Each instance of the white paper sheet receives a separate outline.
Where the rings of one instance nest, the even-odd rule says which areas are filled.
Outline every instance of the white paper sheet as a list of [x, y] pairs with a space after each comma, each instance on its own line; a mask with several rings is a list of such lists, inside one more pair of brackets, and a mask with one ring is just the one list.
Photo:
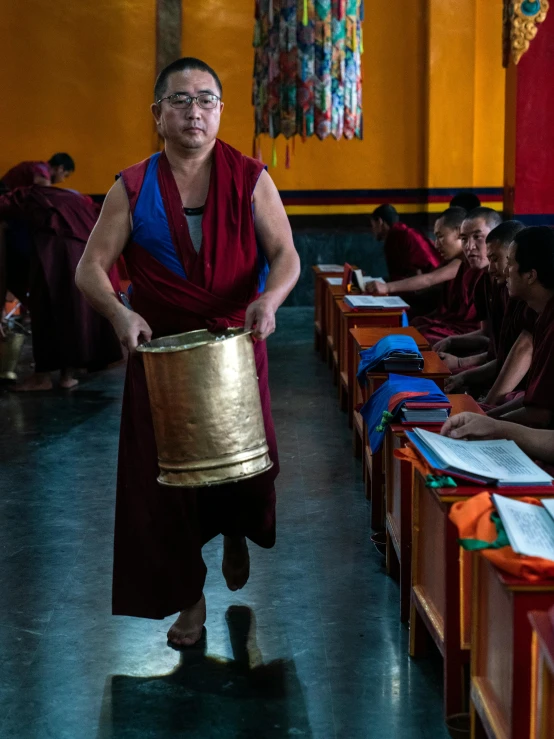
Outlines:
[[342, 284], [343, 278], [341, 277], [327, 277], [326, 280], [329, 284], [329, 285], [338, 286]]
[[380, 297], [376, 296], [347, 296], [344, 301], [352, 307], [359, 308], [409, 308], [409, 305], [399, 297], [393, 296], [384, 296]]
[[536, 465], [513, 441], [503, 440], [464, 441], [442, 436], [417, 428], [414, 432], [440, 457], [446, 467], [454, 467], [461, 472], [465, 472], [478, 477], [488, 477], [496, 479], [502, 484], [548, 484], [553, 478]]
[[541, 557], [554, 561], [554, 521], [545, 508], [495, 494], [491, 496], [505, 528], [511, 545], [515, 552], [523, 555]]
[[344, 265], [332, 264], [318, 264], [317, 266], [320, 272], [344, 272]]

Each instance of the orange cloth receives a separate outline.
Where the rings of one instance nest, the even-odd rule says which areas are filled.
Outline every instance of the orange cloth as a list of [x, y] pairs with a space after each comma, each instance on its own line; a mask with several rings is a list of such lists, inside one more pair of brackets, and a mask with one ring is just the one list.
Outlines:
[[[457, 527], [461, 539], [475, 539], [483, 541], [494, 542], [497, 537], [496, 527], [490, 516], [495, 510], [490, 493], [484, 492], [463, 501], [453, 504], [450, 513], [450, 518]], [[547, 579], [554, 579], [554, 561], [536, 557], [531, 557], [515, 553], [511, 546], [506, 546], [499, 549], [483, 549], [478, 552], [488, 559], [501, 570], [515, 577], [532, 582], [537, 582]], [[522, 501], [536, 505], [541, 505], [539, 500], [529, 497], [523, 497]]]
[[435, 474], [430, 465], [419, 455], [411, 445], [399, 449], [395, 449], [393, 452], [394, 456], [402, 461], [410, 462], [422, 475], [425, 479], [429, 475]]

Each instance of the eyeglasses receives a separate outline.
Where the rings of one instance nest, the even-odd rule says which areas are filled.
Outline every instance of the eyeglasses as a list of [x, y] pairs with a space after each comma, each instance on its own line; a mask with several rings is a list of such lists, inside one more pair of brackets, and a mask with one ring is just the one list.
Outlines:
[[164, 100], [168, 100], [170, 106], [176, 109], [188, 109], [195, 101], [201, 109], [213, 109], [217, 107], [217, 105], [221, 98], [214, 94], [208, 93], [204, 93], [197, 96], [192, 96], [182, 93], [174, 93], [156, 101], [158, 105]]

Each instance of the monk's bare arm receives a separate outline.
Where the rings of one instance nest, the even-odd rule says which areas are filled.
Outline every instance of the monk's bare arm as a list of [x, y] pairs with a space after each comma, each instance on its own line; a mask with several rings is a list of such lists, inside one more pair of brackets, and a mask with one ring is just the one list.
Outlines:
[[505, 396], [516, 389], [527, 373], [531, 364], [533, 349], [533, 341], [531, 333], [527, 331], [522, 331], [520, 335], [516, 340], [497, 376], [493, 386], [484, 401], [488, 404], [494, 405], [502, 401]]
[[453, 259], [452, 261], [429, 272], [404, 279], [383, 284], [376, 282], [369, 283], [366, 288], [366, 292], [374, 294], [387, 294], [392, 295], [423, 290], [443, 283], [454, 279], [458, 271], [461, 264], [461, 259]]
[[477, 439], [481, 438], [513, 440], [527, 454], [533, 459], [549, 463], [554, 462], [554, 431], [550, 430], [529, 428], [512, 422], [497, 420], [479, 414], [469, 413], [461, 413], [450, 418], [442, 429], [441, 434], [460, 439]]
[[455, 354], [462, 351], [465, 353], [486, 351], [488, 347], [489, 341], [486, 328], [484, 322], [481, 322], [481, 328], [467, 334], [451, 336], [441, 340], [432, 347], [435, 352], [443, 352]]
[[552, 423], [553, 414], [550, 409], [534, 406], [527, 405], [519, 409], [506, 413], [501, 416], [502, 420], [510, 421], [516, 423], [535, 428], [540, 428], [544, 429], [549, 427]]
[[99, 218], [91, 234], [85, 250], [76, 271], [76, 284], [94, 308], [111, 322], [122, 344], [133, 352], [140, 340], [150, 340], [151, 330], [144, 320], [137, 314], [129, 310], [122, 305], [111, 284], [108, 274], [122, 252], [129, 238], [131, 231], [129, 204], [122, 180], [118, 180], [108, 192]]
[[256, 325], [254, 336], [263, 340], [275, 330], [275, 312], [284, 301], [297, 282], [300, 272], [300, 261], [294, 245], [290, 225], [276, 187], [267, 171], [262, 171], [254, 192], [254, 207], [256, 235], [269, 262], [270, 268], [264, 293], [248, 307], [245, 323], [246, 329]]

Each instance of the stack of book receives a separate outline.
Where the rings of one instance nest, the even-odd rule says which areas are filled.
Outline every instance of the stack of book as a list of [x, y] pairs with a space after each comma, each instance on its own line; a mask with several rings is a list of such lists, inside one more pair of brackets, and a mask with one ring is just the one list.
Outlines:
[[420, 352], [411, 353], [405, 352], [392, 352], [382, 361], [384, 371], [389, 372], [413, 372], [422, 371], [424, 367], [424, 360]]
[[419, 402], [407, 402], [401, 407], [400, 414], [400, 419], [401, 423], [406, 425], [431, 424], [437, 424], [441, 425], [445, 423], [449, 416], [451, 411], [451, 403], [426, 403], [421, 401]]

